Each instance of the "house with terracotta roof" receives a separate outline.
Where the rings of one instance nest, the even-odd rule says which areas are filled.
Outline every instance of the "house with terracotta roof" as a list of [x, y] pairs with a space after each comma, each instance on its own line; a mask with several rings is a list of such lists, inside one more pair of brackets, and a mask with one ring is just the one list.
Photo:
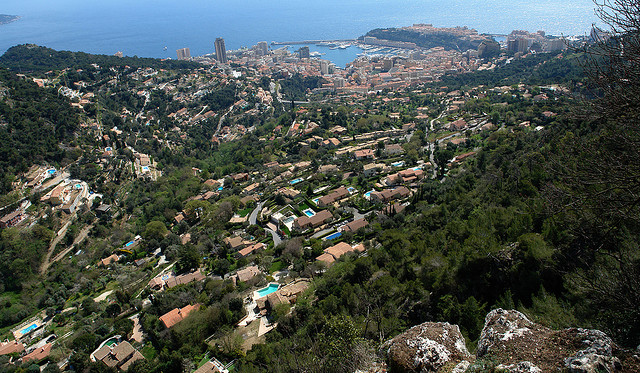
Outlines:
[[169, 288], [172, 288], [179, 285], [187, 284], [191, 282], [204, 280], [207, 277], [199, 270], [194, 271], [194, 272], [173, 277], [170, 278], [165, 281], [164, 285]]
[[51, 352], [52, 344], [48, 343], [43, 346], [35, 349], [28, 354], [22, 357], [22, 361], [25, 362], [33, 360], [33, 361], [37, 362], [49, 356], [50, 352]]
[[407, 169], [392, 175], [389, 175], [385, 181], [385, 184], [390, 185], [403, 184], [403, 183], [407, 184], [415, 182], [424, 178], [424, 171], [421, 169]]
[[301, 294], [309, 287], [310, 283], [309, 279], [298, 279], [291, 283], [281, 287], [275, 292], [256, 300], [257, 307], [262, 315], [265, 315], [279, 304], [295, 304], [298, 297]]
[[373, 159], [375, 158], [374, 150], [370, 149], [363, 149], [361, 150], [357, 150], [354, 152], [354, 156], [356, 160]]
[[467, 128], [467, 122], [463, 119], [459, 119], [455, 121], [450, 123], [449, 125], [449, 129], [453, 131], [457, 131], [462, 130]]
[[333, 204], [334, 203], [341, 200], [346, 197], [350, 195], [349, 191], [343, 185], [329, 194], [319, 198], [317, 203], [318, 207], [323, 208]]
[[232, 175], [232, 179], [236, 182], [244, 182], [249, 180], [249, 174], [247, 173], [240, 173]]
[[328, 253], [324, 253], [317, 257], [316, 256], [316, 261], [323, 262], [327, 267], [331, 265], [335, 262], [336, 258], [332, 255]]
[[367, 220], [363, 218], [352, 221], [341, 228], [345, 232], [355, 232], [365, 227], [369, 224]]
[[386, 189], [380, 192], [375, 191], [370, 194], [371, 201], [375, 203], [384, 203], [399, 199], [403, 199], [410, 196], [412, 192], [407, 188], [403, 186], [393, 189]]
[[5, 342], [0, 342], [0, 356], [15, 353], [19, 353], [24, 352], [25, 348], [23, 344], [16, 341], [15, 340], [11, 341], [6, 340]]
[[205, 186], [211, 189], [216, 189], [221, 186], [221, 183], [216, 180], [212, 179], [209, 179], [204, 182], [204, 184]]
[[238, 251], [237, 255], [240, 257], [246, 257], [260, 250], [265, 248], [265, 246], [263, 243], [259, 242], [254, 245], [250, 245]]
[[235, 277], [237, 281], [244, 282], [248, 281], [252, 279], [256, 276], [261, 273], [261, 272], [257, 266], [250, 266], [248, 267], [240, 270], [236, 273]]
[[116, 254], [112, 254], [112, 255], [108, 257], [101, 260], [101, 265], [106, 267], [115, 262], [119, 261], [120, 257]]
[[10, 213], [0, 218], [0, 228], [3, 228], [12, 227], [16, 225], [22, 220], [23, 216], [23, 212], [19, 210]]
[[106, 344], [92, 354], [92, 357], [108, 366], [112, 368], [115, 367], [125, 372], [129, 367], [132, 364], [136, 361], [145, 359], [143, 355], [139, 352], [127, 341], [123, 341], [114, 347]]
[[363, 252], [365, 249], [363, 245], [358, 245], [353, 247], [345, 242], [341, 242], [325, 249], [323, 254], [315, 258], [317, 261], [324, 262], [327, 266], [331, 265], [342, 256], [350, 252]]
[[384, 149], [384, 153], [388, 156], [393, 155], [400, 154], [404, 153], [404, 150], [400, 144], [387, 144]]
[[327, 210], [322, 210], [313, 216], [309, 217], [305, 215], [297, 218], [294, 222], [293, 225], [294, 228], [302, 231], [311, 228], [315, 228], [332, 220], [334, 216]]
[[199, 309], [200, 304], [196, 304], [194, 305], [188, 305], [182, 308], [176, 308], [170, 311], [163, 315], [159, 318], [166, 328], [168, 329], [172, 327], [186, 318], [189, 314], [195, 310]]
[[227, 237], [223, 240], [226, 245], [232, 250], [236, 251], [241, 249], [247, 246], [248, 242], [243, 239], [243, 238], [239, 236], [234, 236], [236, 237]]

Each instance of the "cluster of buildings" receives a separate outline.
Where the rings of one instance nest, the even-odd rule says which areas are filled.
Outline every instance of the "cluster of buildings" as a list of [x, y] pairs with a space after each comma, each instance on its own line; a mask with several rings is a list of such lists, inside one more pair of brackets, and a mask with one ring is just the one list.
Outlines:
[[544, 31], [537, 31], [536, 33], [532, 33], [522, 30], [514, 30], [507, 36], [506, 49], [510, 52], [525, 54], [530, 51], [543, 52], [550, 52], [568, 49], [568, 44], [566, 40], [556, 37], [547, 37]]

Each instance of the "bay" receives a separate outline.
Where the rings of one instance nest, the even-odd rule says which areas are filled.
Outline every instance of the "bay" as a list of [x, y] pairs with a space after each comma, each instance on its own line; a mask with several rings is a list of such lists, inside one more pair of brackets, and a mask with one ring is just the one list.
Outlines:
[[[2, 0], [0, 13], [22, 16], [19, 21], [0, 26], [0, 54], [13, 45], [31, 43], [61, 50], [82, 51], [91, 53], [110, 54], [120, 51], [129, 56], [175, 58], [177, 48], [189, 47], [193, 56], [208, 54], [214, 51], [213, 43], [216, 37], [224, 37], [228, 49], [235, 49], [262, 41], [284, 41], [357, 38], [373, 28], [409, 26], [415, 23], [430, 23], [438, 27], [466, 26], [477, 29], [481, 33], [507, 34], [516, 28], [531, 31], [543, 30], [552, 35], [572, 35], [588, 33], [596, 19], [591, 0], [486, 0], [366, 0], [309, 2], [296, 0], [259, 1], [255, 0], [110, 0], [106, 1], [88, 0]], [[340, 66], [359, 51], [354, 47], [324, 56]], [[321, 47], [314, 49], [326, 53]]]

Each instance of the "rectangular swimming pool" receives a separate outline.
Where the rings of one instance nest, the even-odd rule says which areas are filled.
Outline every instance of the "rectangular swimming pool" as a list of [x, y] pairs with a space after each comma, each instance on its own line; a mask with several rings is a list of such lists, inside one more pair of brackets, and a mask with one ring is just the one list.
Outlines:
[[279, 286], [279, 284], [274, 283], [270, 283], [267, 287], [260, 289], [256, 291], [258, 295], [260, 298], [270, 294], [278, 290]]
[[311, 217], [315, 215], [316, 215], [314, 211], [311, 209], [307, 209], [302, 212], [306, 215], [306, 216]]
[[35, 323], [22, 330], [19, 332], [23, 335], [27, 334], [38, 327], [39, 326]]
[[340, 237], [342, 234], [341, 232], [337, 232], [325, 237], [325, 240], [332, 240]]
[[303, 181], [303, 179], [301, 178], [296, 178], [298, 179], [291, 180], [289, 183], [292, 185], [296, 184]]

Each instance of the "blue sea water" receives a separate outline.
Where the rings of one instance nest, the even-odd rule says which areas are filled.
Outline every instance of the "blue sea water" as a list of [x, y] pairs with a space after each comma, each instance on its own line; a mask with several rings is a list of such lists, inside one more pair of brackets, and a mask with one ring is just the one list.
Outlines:
[[[1, 0], [0, 13], [22, 16], [21, 20], [0, 26], [0, 53], [17, 44], [32, 43], [60, 50], [84, 51], [91, 53], [111, 54], [120, 51], [129, 56], [175, 58], [177, 48], [189, 47], [193, 56], [214, 52], [213, 43], [216, 37], [224, 37], [227, 49], [235, 49], [262, 41], [283, 41], [357, 38], [373, 28], [406, 26], [416, 23], [429, 23], [439, 27], [467, 26], [483, 33], [506, 34], [517, 28], [530, 31], [545, 30], [548, 34], [565, 35], [586, 34], [596, 20], [592, 0], [364, 0], [307, 2], [302, 0], [181, 0]], [[359, 51], [354, 48], [329, 52], [324, 48], [311, 48], [328, 54], [324, 57], [337, 63], [355, 56]]]

